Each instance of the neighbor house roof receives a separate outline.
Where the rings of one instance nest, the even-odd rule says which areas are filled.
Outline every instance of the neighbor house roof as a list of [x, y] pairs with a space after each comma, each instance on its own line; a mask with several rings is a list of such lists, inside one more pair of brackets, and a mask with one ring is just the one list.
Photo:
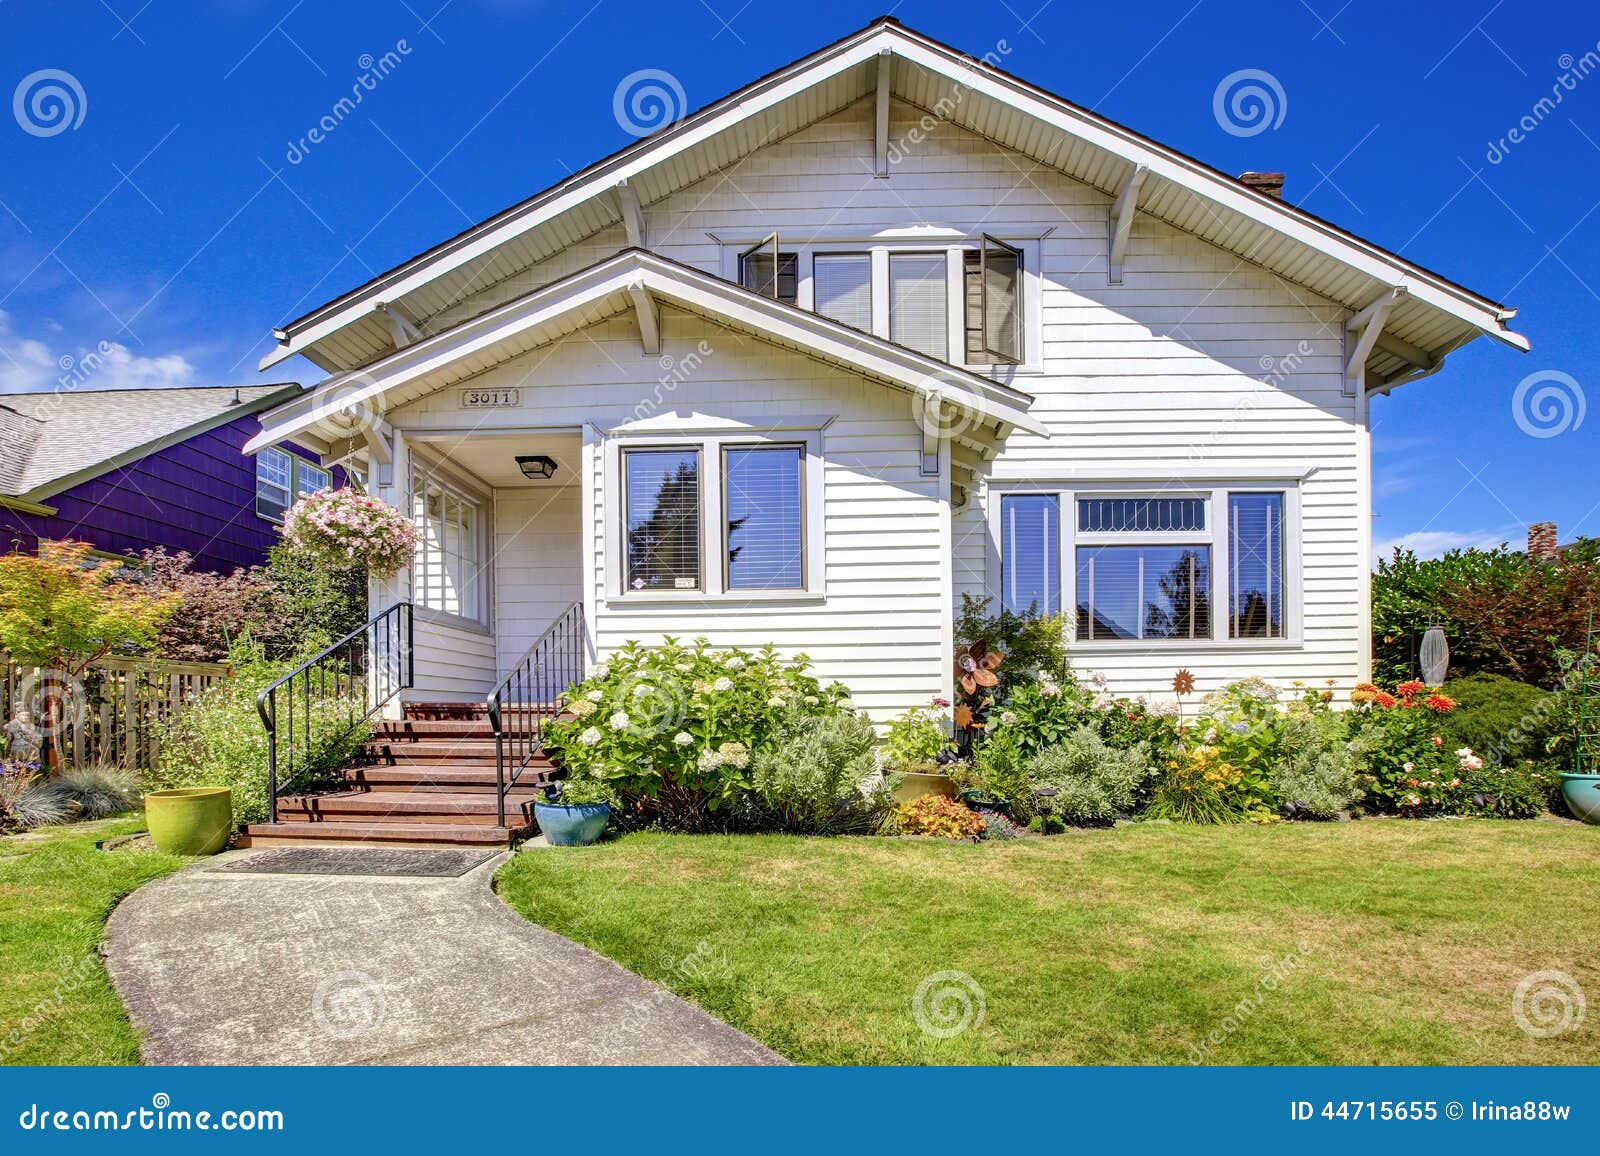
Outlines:
[[331, 373], [358, 368], [394, 349], [391, 324], [382, 308], [423, 319], [624, 219], [622, 184], [646, 206], [874, 93], [884, 77], [894, 96], [1115, 196], [1134, 178], [1134, 206], [1359, 313], [1389, 295], [1396, 298], [1366, 365], [1371, 380], [1385, 387], [1437, 368], [1448, 352], [1483, 333], [1525, 350], [1528, 342], [1508, 327], [1515, 311], [1145, 136], [885, 18], [747, 86], [377, 277], [275, 331], [280, 346], [262, 359], [262, 369], [298, 352]]
[[975, 444], [1001, 437], [1013, 427], [1048, 437], [1048, 428], [1027, 412], [1033, 398], [1027, 393], [820, 315], [760, 294], [709, 273], [644, 250], [629, 249], [434, 336], [419, 340], [357, 371], [331, 376], [307, 393], [262, 416], [263, 431], [246, 445], [247, 452], [306, 435], [329, 443], [352, 437], [353, 414], [382, 413], [613, 315], [639, 310], [644, 294], [651, 309], [657, 302], [706, 316], [723, 325], [802, 352], [913, 394], [923, 404], [935, 399], [972, 419], [965, 424]]
[[48, 392], [0, 395], [0, 495], [36, 501], [245, 414], [257, 413], [301, 392], [297, 383], [265, 385], [117, 390], [55, 390]]

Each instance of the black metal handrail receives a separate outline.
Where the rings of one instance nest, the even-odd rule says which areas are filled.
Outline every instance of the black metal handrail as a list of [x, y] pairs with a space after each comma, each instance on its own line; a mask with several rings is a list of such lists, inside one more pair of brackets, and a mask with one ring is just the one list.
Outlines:
[[[496, 738], [496, 782], [498, 794], [498, 826], [506, 827], [506, 796], [530, 762], [544, 750], [544, 720], [558, 716], [568, 688], [583, 679], [585, 651], [584, 618], [581, 602], [575, 602], [535, 641], [488, 696], [486, 709]], [[515, 762], [508, 775], [508, 762]]]
[[403, 601], [378, 614], [261, 691], [257, 699], [258, 712], [267, 733], [269, 820], [276, 824], [278, 795], [316, 767], [313, 724], [319, 712], [326, 722], [327, 712], [344, 710], [346, 727], [334, 740], [347, 736], [414, 682], [414, 643], [412, 605]]

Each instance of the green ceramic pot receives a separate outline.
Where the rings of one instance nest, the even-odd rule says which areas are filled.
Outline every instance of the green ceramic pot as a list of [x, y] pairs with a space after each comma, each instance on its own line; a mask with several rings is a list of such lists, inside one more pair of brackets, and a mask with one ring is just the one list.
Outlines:
[[231, 790], [225, 787], [204, 787], [156, 791], [145, 795], [145, 809], [148, 831], [159, 850], [172, 854], [191, 856], [216, 854], [227, 845], [232, 829]]
[[1561, 788], [1563, 797], [1573, 816], [1589, 824], [1600, 825], [1600, 774], [1562, 773], [1561, 778]]

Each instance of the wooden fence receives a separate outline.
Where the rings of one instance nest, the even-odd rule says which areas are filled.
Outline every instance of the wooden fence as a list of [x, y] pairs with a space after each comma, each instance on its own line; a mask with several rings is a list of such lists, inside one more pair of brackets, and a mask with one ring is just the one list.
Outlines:
[[[159, 661], [145, 658], [106, 658], [90, 666], [64, 694], [63, 727], [56, 740], [63, 768], [111, 763], [142, 772], [154, 766], [156, 757], [156, 725], [230, 673], [226, 664]], [[0, 725], [12, 719], [18, 704], [29, 708], [36, 725], [42, 725], [41, 672], [19, 666], [0, 651], [4, 677], [0, 681]]]

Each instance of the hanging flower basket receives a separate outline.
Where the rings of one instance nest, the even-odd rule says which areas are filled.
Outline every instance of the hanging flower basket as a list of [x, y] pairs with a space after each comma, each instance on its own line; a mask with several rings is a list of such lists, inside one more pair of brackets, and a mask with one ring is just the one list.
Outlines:
[[283, 536], [287, 546], [316, 563], [341, 567], [360, 566], [376, 579], [388, 579], [410, 564], [417, 537], [415, 525], [397, 508], [349, 487], [318, 492], [298, 500], [284, 515]]

